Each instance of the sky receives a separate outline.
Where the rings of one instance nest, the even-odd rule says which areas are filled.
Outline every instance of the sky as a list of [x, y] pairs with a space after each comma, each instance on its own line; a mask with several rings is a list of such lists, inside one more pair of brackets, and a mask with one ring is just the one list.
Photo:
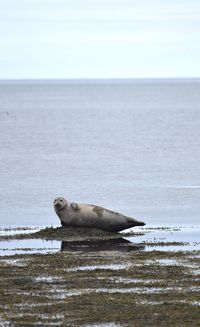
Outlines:
[[200, 0], [194, 0], [95, 0], [0, 0], [0, 79], [53, 78], [143, 78], [188, 77], [200, 77]]

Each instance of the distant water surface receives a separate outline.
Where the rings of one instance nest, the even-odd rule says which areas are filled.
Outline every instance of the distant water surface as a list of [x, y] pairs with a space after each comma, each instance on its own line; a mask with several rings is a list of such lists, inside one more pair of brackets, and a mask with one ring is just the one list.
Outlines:
[[160, 226], [200, 226], [200, 80], [159, 80], [55, 81], [0, 81], [0, 88], [0, 209], [0, 226], [34, 226], [59, 225], [59, 221], [53, 210], [52, 202], [55, 197], [61, 195], [74, 202], [98, 204], [145, 221], [147, 225]]

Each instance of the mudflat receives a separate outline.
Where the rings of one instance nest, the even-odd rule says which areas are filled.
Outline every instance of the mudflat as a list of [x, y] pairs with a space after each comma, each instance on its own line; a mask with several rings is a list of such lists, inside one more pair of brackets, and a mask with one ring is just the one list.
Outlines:
[[167, 326], [199, 326], [200, 314], [199, 306], [200, 274], [200, 244], [197, 235], [200, 231], [195, 228], [186, 229], [180, 228], [141, 228], [133, 232], [115, 233], [108, 233], [98, 230], [78, 229], [48, 228], [43, 230], [19, 229], [12, 230], [0, 230], [0, 326], [29, 326], [34, 325], [53, 326]]

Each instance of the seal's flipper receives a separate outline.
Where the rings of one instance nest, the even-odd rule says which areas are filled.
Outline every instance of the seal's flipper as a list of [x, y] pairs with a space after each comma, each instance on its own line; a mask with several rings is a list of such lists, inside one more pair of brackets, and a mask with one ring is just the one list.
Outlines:
[[77, 203], [71, 203], [70, 205], [73, 210], [75, 211], [79, 211], [79, 207]]

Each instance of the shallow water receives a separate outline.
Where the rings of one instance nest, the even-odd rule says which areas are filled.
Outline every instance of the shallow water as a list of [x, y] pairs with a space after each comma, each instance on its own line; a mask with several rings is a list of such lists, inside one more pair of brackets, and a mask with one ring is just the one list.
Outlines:
[[[121, 237], [109, 240], [71, 241], [72, 242], [63, 241], [36, 239], [22, 239], [20, 240], [14, 239], [6, 241], [0, 241], [0, 256], [7, 255], [11, 255], [25, 253], [46, 253], [65, 252], [74, 253], [72, 252], [89, 253], [111, 252], [115, 251], [122, 252], [145, 251], [162, 251], [166, 252], [171, 251], [196, 251], [200, 250], [200, 228], [177, 228], [153, 229], [144, 227], [136, 230], [136, 234], [131, 236], [125, 232], [121, 232]], [[15, 234], [15, 230], [8, 231], [1, 231], [1, 234], [6, 236]], [[21, 229], [21, 233], [28, 234], [28, 229], [25, 231]], [[20, 233], [19, 229], [16, 234], [16, 235]], [[32, 228], [29, 232], [33, 232]], [[88, 269], [84, 267], [81, 269]], [[92, 269], [97, 269], [93, 267]]]
[[200, 228], [188, 227], [183, 228], [172, 228], [156, 230], [144, 228], [144, 234], [142, 235], [129, 237], [125, 238], [131, 242], [147, 245], [144, 250], [149, 251], [157, 250], [164, 251], [187, 251], [200, 250]]
[[25, 253], [51, 253], [56, 252], [60, 250], [61, 242], [59, 241], [47, 241], [39, 239], [33, 240], [34, 239], [30, 240], [18, 240], [6, 241], [0, 242], [0, 255], [11, 255]]
[[200, 113], [199, 109], [200, 97], [200, 80], [137, 80], [119, 81], [49, 81], [0, 82], [0, 151], [1, 155], [0, 166], [0, 215], [1, 227], [10, 226], [40, 226], [59, 225], [59, 221], [53, 210], [52, 201], [57, 196], [62, 195], [71, 201], [98, 204], [145, 221], [148, 226], [199, 226], [200, 198]]

